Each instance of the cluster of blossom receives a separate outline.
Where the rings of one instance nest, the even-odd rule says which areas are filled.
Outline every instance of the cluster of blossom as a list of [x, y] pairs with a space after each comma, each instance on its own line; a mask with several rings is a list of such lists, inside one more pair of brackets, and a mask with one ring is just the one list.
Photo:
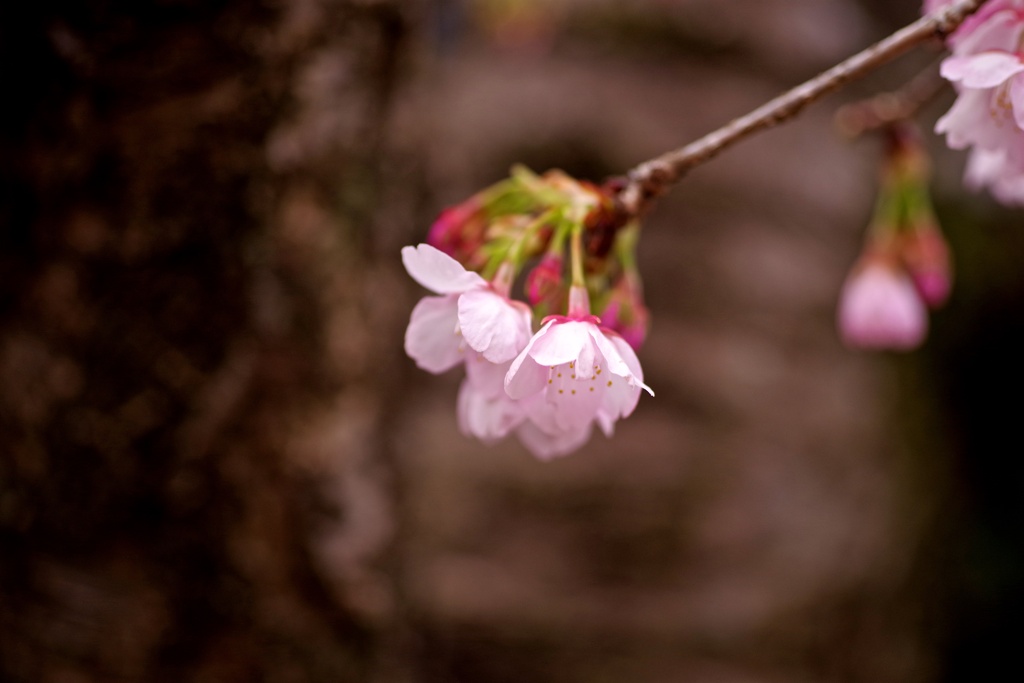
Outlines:
[[[508, 179], [443, 212], [432, 227], [426, 244], [402, 248], [403, 264], [412, 278], [438, 296], [426, 296], [414, 307], [405, 337], [405, 351], [423, 369], [436, 374], [464, 364], [466, 373], [457, 398], [457, 418], [461, 432], [491, 444], [513, 433], [539, 458], [547, 459], [573, 452], [590, 438], [595, 423], [609, 437], [617, 420], [632, 413], [646, 384], [635, 351], [645, 337], [647, 318], [634, 256], [638, 226], [624, 222], [615, 208], [612, 191], [582, 183], [554, 170], [539, 177], [518, 167]], [[527, 302], [511, 299], [512, 287], [524, 270]], [[569, 251], [569, 273], [565, 273], [565, 251]]]
[[[839, 333], [850, 346], [904, 350], [917, 347], [927, 335], [928, 309], [940, 307], [948, 297], [951, 283], [949, 250], [938, 228], [927, 194], [927, 161], [915, 135], [906, 123], [889, 127], [890, 142], [877, 209], [861, 256], [844, 284], [838, 311]], [[957, 89], [957, 98], [950, 110], [937, 121], [935, 128], [953, 149], [970, 149], [965, 180], [973, 188], [988, 188], [997, 199], [1008, 204], [1024, 205], [1024, 0], [988, 0], [947, 38], [951, 55], [942, 61], [939, 72]], [[924, 0], [924, 11], [931, 14], [950, 4], [953, 0]]]
[[[940, 66], [941, 75], [953, 84], [959, 94], [953, 106], [936, 124], [936, 132], [945, 134], [949, 146], [955, 149], [971, 149], [966, 174], [967, 185], [977, 188], [987, 187], [997, 199], [1007, 204], [1024, 205], [1024, 43], [1024, 0], [989, 0], [948, 38], [948, 44], [952, 54]], [[925, 12], [932, 12], [948, 4], [953, 0], [925, 0]]]
[[948, 298], [951, 287], [951, 267], [948, 247], [938, 227], [928, 194], [928, 161], [916, 131], [907, 123], [888, 128], [888, 147], [882, 170], [878, 201], [862, 254], [843, 286], [837, 315], [840, 334], [847, 344], [860, 348], [908, 350], [917, 347], [926, 337], [928, 325], [927, 308], [939, 308]]

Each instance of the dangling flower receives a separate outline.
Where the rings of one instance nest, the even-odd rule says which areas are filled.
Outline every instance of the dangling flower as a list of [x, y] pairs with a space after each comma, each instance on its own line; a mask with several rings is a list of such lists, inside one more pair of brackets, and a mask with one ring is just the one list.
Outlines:
[[[406, 332], [405, 349], [421, 368], [439, 374], [461, 363], [467, 371], [455, 404], [459, 430], [490, 444], [514, 432], [538, 458], [546, 459], [572, 452], [590, 438], [595, 423], [609, 436], [617, 420], [633, 412], [644, 384], [636, 353], [620, 335], [598, 325], [599, 320], [590, 314], [586, 280], [603, 300], [614, 300], [609, 291], [612, 276], [638, 284], [608, 315], [629, 334], [642, 314], [634, 309], [639, 301], [638, 276], [632, 254], [612, 256], [608, 252], [625, 220], [617, 209], [612, 190], [576, 180], [555, 169], [540, 176], [516, 166], [510, 177], [480, 192], [465, 203], [444, 211], [431, 229], [430, 243], [402, 249], [403, 262], [411, 277], [436, 295], [424, 297], [414, 308]], [[532, 320], [564, 309], [567, 285], [563, 275], [565, 241], [572, 235], [572, 280], [567, 316], [547, 316], [539, 333], [532, 335]], [[522, 266], [541, 257], [526, 279], [527, 295], [534, 308], [510, 298], [512, 285]], [[638, 226], [632, 226], [631, 244], [635, 245]], [[584, 253], [584, 232], [589, 236]]]
[[927, 334], [928, 320], [925, 306], [909, 276], [883, 258], [868, 255], [851, 273], [843, 286], [838, 311], [838, 326], [841, 337], [850, 346], [871, 349], [886, 349], [909, 350], [919, 346]]
[[417, 247], [404, 247], [402, 251], [403, 262], [412, 279], [441, 296], [423, 298], [413, 310], [405, 339], [406, 352], [421, 368], [434, 373], [444, 372], [465, 359], [467, 346], [493, 364], [508, 362], [524, 347], [530, 336], [531, 318], [529, 309], [523, 304], [508, 299], [509, 273], [500, 271], [492, 285], [478, 274], [467, 270], [451, 257], [428, 245], [422, 244]]
[[[619, 335], [598, 326], [599, 320], [590, 314], [586, 289], [575, 285], [570, 291], [570, 303], [568, 316], [550, 316], [512, 363], [505, 380], [505, 390], [512, 399], [525, 400], [540, 396], [542, 400], [528, 405], [527, 414], [532, 424], [550, 438], [548, 455], [557, 455], [589, 433], [593, 422], [599, 418], [610, 427], [618, 418], [628, 416], [636, 407], [641, 389], [654, 393], [643, 382], [643, 371], [633, 350]], [[523, 441], [529, 445], [537, 441], [529, 437]]]

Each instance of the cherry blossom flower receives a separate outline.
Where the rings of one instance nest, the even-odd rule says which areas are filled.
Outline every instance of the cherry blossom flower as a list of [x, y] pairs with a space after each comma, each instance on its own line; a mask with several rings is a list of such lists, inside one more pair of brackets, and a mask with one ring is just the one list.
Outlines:
[[1020, 206], [1024, 205], [1024, 168], [1019, 168], [1009, 163], [1005, 151], [974, 148], [969, 155], [965, 172], [965, 184], [975, 190], [987, 188], [997, 200], [1004, 204]]
[[[1020, 203], [1024, 193], [1024, 56], [1021, 52], [1024, 35], [1024, 0], [992, 0], [965, 21], [949, 40], [954, 54], [942, 62], [940, 69], [942, 76], [953, 83], [958, 92], [958, 98], [948, 112], [936, 122], [935, 132], [946, 135], [948, 146], [955, 149], [973, 148], [964, 179], [970, 187], [988, 187], [997, 199], [1005, 203]], [[932, 1], [925, 4], [926, 11], [937, 9], [948, 3]]]
[[[975, 54], [949, 57], [941, 64], [941, 75], [958, 86], [960, 93], [952, 108], [936, 122], [936, 132], [946, 134], [949, 147], [960, 149], [973, 145], [990, 150], [1005, 150], [1009, 160], [1016, 164], [1024, 160], [1024, 132], [1020, 129], [1024, 119], [1024, 62], [1019, 55], [1002, 51], [990, 50]], [[1024, 30], [1024, 23], [1020, 23], [1018, 31]]]
[[840, 334], [848, 345], [861, 348], [910, 350], [919, 346], [927, 334], [928, 320], [925, 306], [909, 275], [883, 259], [867, 256], [867, 261], [854, 269], [843, 286], [838, 312], [838, 326]]
[[[989, 0], [975, 12], [964, 20], [948, 39], [950, 46], [956, 49], [969, 37], [973, 36], [976, 30], [987, 23], [993, 15], [1008, 9], [1019, 8], [1022, 3], [1018, 0]], [[933, 13], [952, 3], [954, 0], [925, 0], [922, 11], [926, 14]]]
[[524, 401], [530, 425], [521, 429], [520, 439], [540, 457], [551, 457], [569, 452], [587, 439], [595, 419], [609, 432], [616, 420], [631, 414], [636, 407], [641, 389], [654, 393], [643, 382], [642, 370], [633, 349], [617, 334], [598, 325], [599, 319], [590, 315], [584, 287], [573, 287], [570, 291], [569, 316], [550, 316], [512, 363], [505, 378], [505, 390], [512, 399]]
[[402, 251], [403, 262], [410, 276], [426, 288], [441, 296], [425, 296], [413, 310], [405, 337], [405, 351], [422, 368], [433, 373], [441, 373], [466, 360], [466, 347], [481, 354], [490, 363], [505, 363], [514, 358], [529, 340], [531, 329], [531, 313], [526, 305], [508, 300], [507, 293], [512, 274], [500, 270], [494, 284], [488, 282], [478, 274], [467, 270], [450, 256], [427, 244], [421, 244], [416, 247], [404, 247]]
[[457, 420], [461, 432], [467, 436], [473, 436], [488, 444], [492, 444], [504, 438], [525, 420], [524, 404], [509, 397], [504, 390], [504, 377], [512, 363], [495, 364], [488, 361], [479, 353], [466, 361], [467, 377], [460, 387], [456, 407]]

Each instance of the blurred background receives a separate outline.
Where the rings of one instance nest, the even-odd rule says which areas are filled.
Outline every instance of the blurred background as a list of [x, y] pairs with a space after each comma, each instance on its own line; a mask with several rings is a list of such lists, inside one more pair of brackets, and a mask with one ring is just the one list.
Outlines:
[[[568, 458], [540, 464], [512, 439], [490, 448], [460, 436], [453, 415], [458, 376], [419, 372], [401, 350], [408, 314], [422, 292], [400, 268], [399, 248], [421, 241], [437, 211], [502, 178], [514, 162], [600, 180], [706, 133], [916, 18], [916, 0], [57, 0], [41, 5], [0, 7], [5, 106], [0, 111], [0, 677], [5, 681], [154, 681], [583, 682], [970, 681], [1021, 667], [1012, 654], [1024, 633], [1024, 515], [1018, 389], [1024, 377], [1024, 244], [1019, 215], [960, 188], [963, 159], [932, 136], [939, 217], [953, 246], [958, 282], [924, 349], [904, 355], [858, 353], [841, 346], [832, 322], [840, 284], [858, 254], [875, 197], [881, 140], [842, 140], [831, 120], [836, 106], [902, 84], [942, 54], [927, 46], [693, 172], [648, 216], [639, 252], [653, 326], [640, 357], [653, 390], [610, 441], [600, 436]], [[920, 114], [925, 132], [953, 98], [948, 91]]]

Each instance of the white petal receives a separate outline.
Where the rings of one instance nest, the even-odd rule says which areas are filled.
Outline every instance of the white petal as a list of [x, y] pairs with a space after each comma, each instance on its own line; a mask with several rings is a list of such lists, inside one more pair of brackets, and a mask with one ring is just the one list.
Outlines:
[[462, 361], [464, 356], [460, 350], [461, 338], [456, 333], [458, 321], [457, 310], [457, 295], [436, 297], [425, 297], [413, 309], [405, 336], [405, 352], [423, 369], [436, 374], [444, 372]]
[[458, 306], [460, 326], [464, 337], [469, 347], [483, 354], [486, 359], [494, 363], [504, 363], [512, 360], [525, 348], [531, 337], [531, 318], [529, 310], [524, 306], [515, 304], [504, 297], [488, 289], [467, 292], [460, 297]]
[[479, 274], [467, 270], [453, 258], [428, 244], [420, 244], [416, 247], [407, 246], [402, 248], [402, 258], [404, 266], [411, 277], [424, 287], [439, 294], [459, 293], [486, 286], [486, 282]]

